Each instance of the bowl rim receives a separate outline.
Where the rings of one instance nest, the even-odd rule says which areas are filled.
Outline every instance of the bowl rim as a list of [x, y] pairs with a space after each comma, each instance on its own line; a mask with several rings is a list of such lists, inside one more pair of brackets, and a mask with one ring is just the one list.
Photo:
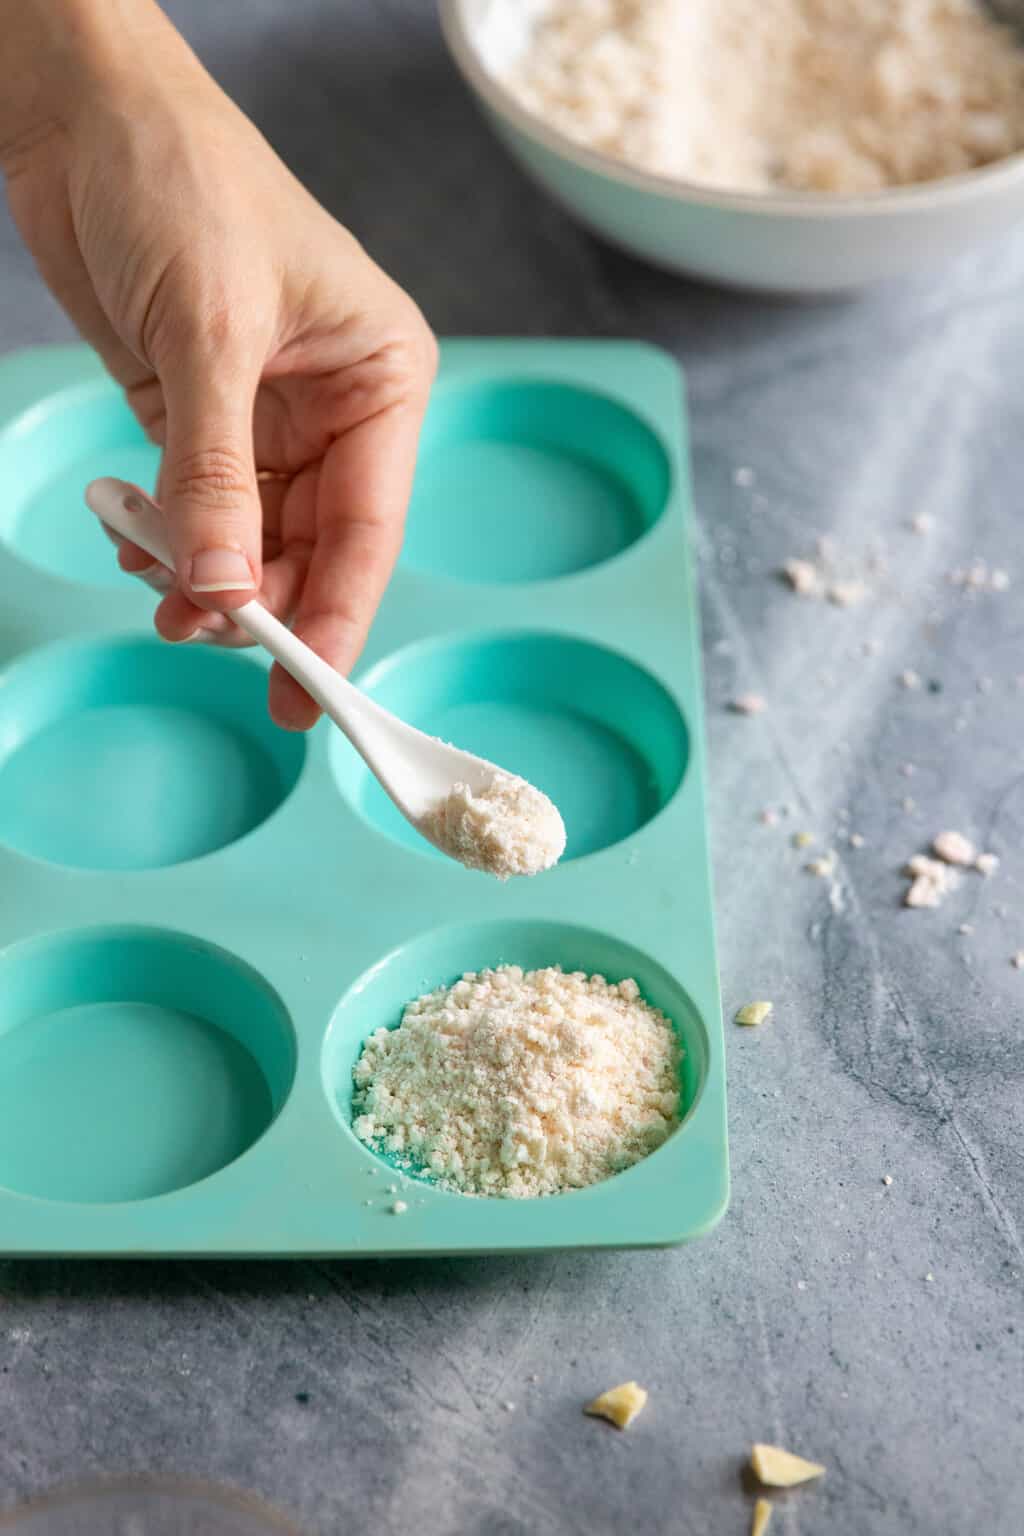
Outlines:
[[783, 193], [728, 190], [644, 170], [579, 143], [524, 106], [484, 65], [466, 20], [466, 0], [439, 0], [441, 30], [450, 54], [469, 86], [490, 108], [544, 148], [583, 169], [630, 188], [673, 201], [757, 215], [780, 216], [787, 219], [873, 217], [961, 206], [1024, 180], [1024, 149], [986, 165], [941, 178], [857, 195], [788, 191]]

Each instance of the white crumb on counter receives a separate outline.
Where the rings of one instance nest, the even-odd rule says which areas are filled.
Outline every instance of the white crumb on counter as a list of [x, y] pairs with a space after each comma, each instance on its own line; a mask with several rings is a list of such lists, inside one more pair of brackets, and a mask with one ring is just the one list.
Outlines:
[[915, 670], [907, 668], [900, 675], [900, 682], [907, 691], [920, 689], [922, 685], [922, 680], [919, 674]]
[[398, 1215], [404, 1214], [408, 1210], [408, 1206], [406, 1202], [401, 1200], [395, 1200], [390, 1207], [391, 1214]]
[[755, 482], [755, 473], [753, 469], [748, 466], [738, 466], [733, 473], [733, 480], [736, 485], [743, 488], [749, 488], [753, 486]]
[[983, 852], [978, 854], [973, 867], [985, 878], [989, 878], [997, 872], [1000, 862], [998, 856], [992, 853]]
[[904, 897], [904, 904], [911, 908], [937, 908], [949, 892], [956, 888], [959, 878], [957, 871], [949, 864], [919, 853], [911, 858], [905, 868], [905, 874], [909, 876], [912, 882]]
[[745, 693], [734, 698], [728, 705], [732, 712], [747, 716], [753, 716], [763, 713], [767, 706], [767, 701], [762, 695], [755, 693]]
[[743, 1026], [757, 1026], [763, 1023], [773, 1011], [773, 1004], [769, 1001], [755, 1001], [742, 1006], [735, 1015], [735, 1024]]
[[836, 864], [836, 853], [830, 849], [826, 854], [809, 861], [804, 867], [806, 872], [818, 878], [829, 878], [833, 874]]
[[779, 814], [772, 808], [766, 807], [758, 814], [758, 819], [761, 825], [771, 827], [777, 825], [779, 820]]
[[973, 843], [962, 834], [956, 831], [945, 831], [938, 834], [932, 841], [933, 852], [938, 858], [949, 864], [966, 867], [975, 863], [977, 852]]
[[928, 513], [923, 512], [918, 514], [910, 521], [910, 528], [914, 533], [922, 536], [931, 532], [934, 527], [934, 518]]
[[830, 602], [840, 607], [852, 607], [861, 604], [869, 595], [868, 588], [864, 582], [857, 580], [833, 582], [829, 587], [826, 594]]
[[883, 1184], [888, 1187], [893, 1185], [893, 1176], [889, 1174], [885, 1174], [882, 1179]]
[[791, 558], [786, 560], [783, 566], [783, 574], [794, 592], [802, 596], [810, 596], [817, 592], [819, 583], [817, 570], [811, 561], [799, 558]]
[[603, 1417], [620, 1429], [625, 1430], [644, 1408], [649, 1394], [633, 1380], [608, 1390], [587, 1404], [583, 1410], [586, 1415]]
[[856, 832], [849, 833], [848, 842], [851, 848], [858, 849], [862, 849], [865, 845], [865, 838], [860, 834]]
[[1011, 958], [1011, 963], [1016, 970], [1024, 970], [1024, 949], [1017, 951]]
[[425, 835], [448, 855], [470, 869], [479, 870], [506, 881], [510, 876], [533, 876], [556, 865], [565, 848], [566, 834], [561, 815], [548, 797], [520, 777], [497, 771], [476, 793], [463, 783], [456, 783], [445, 798], [429, 812], [421, 824]]

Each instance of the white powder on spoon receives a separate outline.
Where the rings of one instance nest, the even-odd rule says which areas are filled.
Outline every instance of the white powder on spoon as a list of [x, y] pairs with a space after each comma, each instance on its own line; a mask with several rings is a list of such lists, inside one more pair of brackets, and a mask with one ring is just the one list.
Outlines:
[[483, 871], [503, 880], [515, 875], [533, 875], [552, 867], [562, 855], [567, 839], [562, 817], [550, 799], [524, 779], [496, 770], [490, 780], [475, 793], [465, 783], [455, 783], [446, 798], [430, 811], [422, 824], [426, 836], [446, 854], [469, 868]]
[[661, 1145], [679, 1121], [681, 1044], [669, 1020], [641, 997], [635, 980], [612, 983], [601, 977], [546, 968], [527, 972], [509, 965], [470, 974], [407, 1005], [398, 1029], [379, 1028], [368, 1040], [354, 1069], [354, 1131], [361, 1140], [448, 1188], [465, 1194], [522, 1197], [547, 1195], [592, 1184], [633, 1165]]

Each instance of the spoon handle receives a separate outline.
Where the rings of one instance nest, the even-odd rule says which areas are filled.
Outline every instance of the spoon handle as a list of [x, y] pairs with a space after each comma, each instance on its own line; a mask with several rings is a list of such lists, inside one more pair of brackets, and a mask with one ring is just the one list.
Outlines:
[[[378, 713], [377, 707], [295, 635], [263, 605], [253, 599], [230, 613], [231, 619], [264, 647], [301, 685], [349, 737], [362, 752], [358, 720]], [[163, 514], [158, 505], [136, 487], [111, 476], [92, 481], [85, 491], [86, 504], [110, 529], [136, 544], [173, 572], [174, 561], [167, 543]]]

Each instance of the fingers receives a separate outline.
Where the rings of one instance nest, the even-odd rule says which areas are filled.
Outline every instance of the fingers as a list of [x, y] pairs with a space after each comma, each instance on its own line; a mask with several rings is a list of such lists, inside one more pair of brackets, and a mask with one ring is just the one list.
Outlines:
[[[401, 547], [405, 511], [412, 483], [418, 438], [426, 393], [399, 402], [349, 430], [329, 447], [323, 463], [317, 493], [317, 536], [294, 622], [294, 632], [339, 671], [347, 674], [358, 657]], [[305, 730], [315, 723], [320, 711], [304, 691], [278, 665], [270, 676], [270, 710], [275, 722], [286, 729]]]
[[179, 584], [186, 597], [199, 609], [231, 610], [254, 597], [261, 580], [261, 506], [253, 457], [252, 416], [258, 373], [226, 352], [216, 357], [208, 346], [200, 346], [172, 359], [161, 370], [167, 409], [165, 450], [161, 474], [163, 505]]

